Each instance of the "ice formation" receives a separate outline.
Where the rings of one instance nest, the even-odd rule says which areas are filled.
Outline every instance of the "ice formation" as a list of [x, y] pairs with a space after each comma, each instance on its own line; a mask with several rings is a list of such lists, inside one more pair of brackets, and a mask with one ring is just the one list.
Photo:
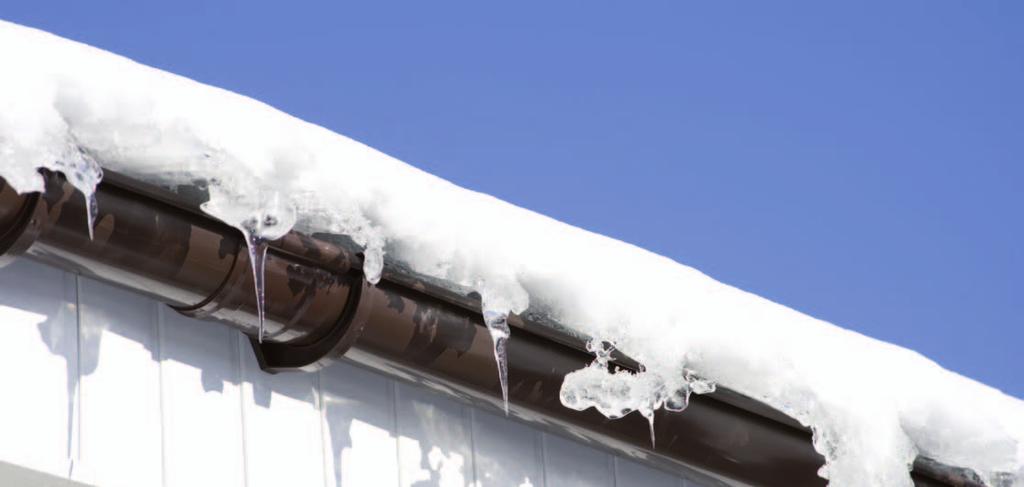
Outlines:
[[504, 410], [507, 416], [509, 411], [508, 404], [507, 343], [511, 334], [508, 319], [510, 314], [524, 311], [527, 307], [528, 297], [523, 293], [516, 293], [508, 294], [501, 289], [510, 287], [508, 284], [497, 288], [483, 280], [476, 280], [475, 287], [481, 294], [481, 304], [483, 319], [492, 339], [494, 354], [498, 371], [498, 376], [503, 400]]
[[[385, 259], [459, 288], [479, 291], [500, 363], [509, 315], [530, 309], [595, 340], [596, 363], [567, 377], [562, 399], [571, 407], [595, 407], [611, 417], [636, 409], [650, 418], [654, 408], [683, 409], [690, 392], [707, 392], [714, 381], [783, 411], [814, 430], [814, 447], [827, 458], [821, 472], [835, 485], [912, 485], [907, 469], [917, 454], [975, 471], [992, 486], [1024, 483], [1024, 402], [948, 371], [919, 354], [851, 332], [718, 282], [693, 269], [636, 247], [573, 227], [441, 180], [341, 135], [297, 119], [254, 100], [132, 62], [125, 58], [14, 24], [0, 22], [0, 174], [19, 191], [40, 191], [39, 166], [62, 171], [88, 196], [101, 175], [100, 167], [169, 187], [181, 184], [207, 185], [210, 197], [203, 210], [247, 233], [258, 293], [262, 244], [291, 229], [347, 235], [363, 248], [366, 279], [379, 280]], [[600, 358], [607, 348], [608, 343], [645, 366], [638, 374], [609, 371]]]
[[[97, 208], [94, 191], [102, 176], [102, 169], [89, 153], [75, 140], [57, 105], [61, 101], [55, 98], [56, 94], [32, 85], [29, 78], [5, 75], [0, 77], [0, 89], [5, 93], [19, 93], [21, 97], [5, 96], [2, 107], [3, 113], [0, 117], [0, 159], [3, 163], [3, 175], [11, 186], [20, 193], [43, 190], [43, 179], [39, 176], [38, 169], [43, 168], [64, 173], [73, 186], [81, 192], [86, 201], [88, 233], [92, 237]], [[3, 46], [9, 50], [14, 46]], [[41, 111], [40, 106], [47, 106]]]
[[[258, 340], [262, 344], [265, 321], [264, 271], [268, 242], [282, 237], [289, 232], [294, 225], [296, 219], [294, 209], [282, 199], [280, 194], [270, 191], [246, 192], [246, 195], [232, 194], [230, 190], [219, 185], [211, 185], [211, 199], [201, 206], [202, 210], [232, 224], [242, 232], [246, 242], [253, 279], [259, 325]], [[246, 204], [236, 204], [242, 197], [255, 200]], [[241, 187], [243, 191], [247, 188]]]
[[697, 377], [692, 371], [683, 369], [664, 374], [659, 371], [642, 370], [636, 373], [623, 369], [610, 370], [610, 357], [614, 346], [602, 340], [595, 339], [588, 342], [587, 347], [595, 356], [595, 360], [586, 368], [573, 372], [566, 376], [560, 395], [562, 404], [572, 409], [581, 410], [593, 407], [610, 419], [620, 418], [634, 411], [638, 411], [649, 422], [652, 447], [656, 445], [654, 429], [654, 413], [659, 407], [674, 412], [682, 412], [688, 405], [691, 393], [703, 394], [715, 391], [715, 383]]
[[495, 359], [498, 370], [498, 375], [503, 401], [505, 414], [508, 415], [508, 383], [507, 360], [507, 342], [511, 333], [508, 323], [508, 314], [503, 312], [497, 312], [486, 309], [483, 313], [483, 317], [485, 324], [488, 329], [492, 339]]

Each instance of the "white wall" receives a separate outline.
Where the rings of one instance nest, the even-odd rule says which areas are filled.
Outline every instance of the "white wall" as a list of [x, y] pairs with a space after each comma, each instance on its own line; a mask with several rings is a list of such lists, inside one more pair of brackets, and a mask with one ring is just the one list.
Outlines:
[[22, 259], [0, 271], [0, 461], [86, 484], [106, 486], [452, 486], [693, 486], [681, 478], [443, 397], [423, 388], [341, 362], [321, 372], [268, 375], [259, 370], [246, 341], [233, 329], [187, 319], [151, 299]]

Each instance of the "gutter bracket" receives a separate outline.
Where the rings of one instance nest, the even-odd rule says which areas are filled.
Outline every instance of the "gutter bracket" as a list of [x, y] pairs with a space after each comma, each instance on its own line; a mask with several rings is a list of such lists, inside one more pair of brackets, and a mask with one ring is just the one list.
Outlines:
[[269, 373], [297, 370], [311, 372], [324, 368], [346, 352], [358, 338], [368, 322], [377, 292], [369, 282], [362, 278], [360, 285], [354, 285], [350, 288], [347, 305], [339, 318], [328, 333], [311, 344], [296, 344], [265, 341], [261, 343], [254, 336], [249, 336], [249, 340], [261, 369]]

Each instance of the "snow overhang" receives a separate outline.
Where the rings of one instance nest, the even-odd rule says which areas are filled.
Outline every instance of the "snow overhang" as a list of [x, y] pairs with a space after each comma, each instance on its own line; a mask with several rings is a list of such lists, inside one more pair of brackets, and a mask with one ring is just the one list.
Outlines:
[[[40, 193], [0, 216], [10, 222], [3, 248], [159, 297], [187, 314], [230, 323], [254, 338], [265, 369], [313, 368], [346, 350], [348, 358], [413, 378], [437, 375], [437, 387], [468, 396], [498, 387], [525, 418], [532, 409], [520, 406], [555, 397], [552, 388], [561, 383], [557, 403], [576, 410], [594, 409], [612, 419], [637, 410], [652, 430], [630, 445], [658, 440], [658, 453], [681, 441], [680, 458], [711, 469], [742, 463], [746, 472], [810, 464], [815, 455], [774, 458], [751, 429], [732, 434], [731, 423], [692, 419], [684, 441], [670, 425], [691, 395], [712, 392], [715, 382], [781, 411], [812, 431], [812, 448], [823, 456], [819, 475], [841, 485], [911, 486], [910, 468], [931, 469], [920, 455], [972, 469], [989, 486], [1024, 482], [1024, 401], [945, 369], [917, 353], [842, 328], [720, 282], [684, 264], [455, 185], [344, 136], [293, 117], [263, 103], [39, 31], [0, 21], [0, 59], [7, 70], [0, 80], [0, 174], [20, 194]], [[575, 369], [548, 368], [567, 375], [516, 393], [516, 373], [549, 362], [513, 350], [532, 337], [557, 346], [553, 357], [577, 357]], [[741, 409], [787, 427], [792, 421], [740, 397]], [[135, 179], [178, 191], [167, 199], [134, 183]], [[39, 169], [62, 172], [83, 199], [64, 183], [41, 178]], [[106, 171], [132, 177], [96, 189]], [[594, 419], [602, 432], [629, 427]], [[800, 445], [806, 446], [807, 429], [792, 426]], [[521, 355], [506, 382], [507, 357]], [[550, 417], [568, 414], [551, 401]], [[724, 390], [714, 404], [727, 404]]]
[[[98, 207], [93, 238], [87, 230], [86, 203], [60, 174], [46, 172], [46, 191], [20, 195], [0, 179], [0, 260], [23, 256], [157, 298], [186, 315], [227, 324], [248, 335], [262, 367], [271, 372], [317, 369], [343, 356], [353, 362], [427, 385], [434, 390], [486, 407], [503, 407], [490, 335], [481, 317], [479, 294], [460, 294], [402, 268], [385, 267], [380, 284], [369, 285], [363, 275], [362, 256], [355, 244], [323, 235], [306, 235], [293, 231], [269, 244], [266, 266], [266, 319], [262, 342], [245, 240], [241, 232], [204, 214], [198, 207], [205, 195], [190, 186], [168, 191], [108, 171], [96, 192]], [[816, 473], [824, 459], [813, 449], [810, 430], [766, 405], [725, 388], [693, 398], [683, 414], [659, 409], [654, 426], [658, 444], [652, 447], [646, 419], [634, 414], [613, 422], [593, 410], [577, 411], [564, 407], [558, 397], [564, 375], [587, 366], [593, 358], [583, 340], [533, 316], [510, 316], [512, 339], [508, 342], [509, 413], [516, 418], [668, 467], [682, 466], [709, 474], [703, 481], [739, 482], [757, 485], [824, 485]], [[983, 485], [973, 472], [920, 458], [914, 464], [913, 481], [918, 485]], [[624, 356], [613, 356], [612, 367], [635, 371], [638, 365]]]

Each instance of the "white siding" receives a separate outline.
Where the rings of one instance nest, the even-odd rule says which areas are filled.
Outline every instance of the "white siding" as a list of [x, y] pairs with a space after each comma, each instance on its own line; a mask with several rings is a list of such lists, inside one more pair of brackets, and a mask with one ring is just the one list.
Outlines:
[[[543, 438], [543, 446], [545, 469], [545, 478], [548, 485], [563, 487], [613, 487], [617, 484], [614, 472], [613, 458], [610, 454], [574, 442], [568, 439], [544, 433]], [[638, 485], [631, 482], [622, 485]]]
[[535, 429], [523, 423], [508, 420], [502, 416], [476, 410], [471, 412], [473, 417], [473, 441], [475, 456], [476, 477], [481, 487], [502, 486], [530, 486], [539, 487], [544, 485], [544, 462], [542, 434]]
[[[617, 485], [641, 485], [651, 487], [678, 487], [683, 484], [683, 480], [661, 471], [656, 470], [631, 460], [619, 457], [614, 458], [615, 478], [618, 479]], [[622, 479], [628, 479], [629, 483], [623, 484]]]
[[260, 371], [245, 339], [228, 328], [190, 320], [145, 297], [21, 259], [0, 272], [0, 461], [93, 485], [114, 486], [395, 486], [552, 486], [683, 486], [679, 477], [466, 405], [419, 387], [341, 361], [319, 373], [266, 374]]
[[399, 482], [398, 443], [394, 396], [395, 382], [380, 375], [339, 361], [321, 372], [321, 385], [323, 396], [323, 422], [326, 434], [324, 448], [326, 453], [328, 486], [347, 487], [369, 485], [397, 486]]
[[63, 476], [67, 476], [77, 452], [77, 434], [78, 354], [78, 341], [75, 278], [58, 270], [19, 260], [0, 272], [0, 392], [0, 459], [29, 468]]
[[303, 373], [285, 373], [273, 375], [262, 372], [249, 348], [249, 341], [239, 334], [238, 341], [242, 366], [242, 409], [244, 429], [247, 479], [249, 486], [274, 487], [278, 486], [311, 487], [325, 485], [325, 463], [323, 455], [323, 427], [320, 413], [318, 379], [317, 374]]
[[160, 390], [160, 363], [156, 360], [158, 349], [156, 312], [157, 304], [152, 300], [90, 280], [80, 279], [79, 284], [80, 417], [80, 451], [81, 463], [72, 478], [88, 483], [105, 486], [159, 486], [162, 482], [162, 440]]
[[245, 485], [245, 467], [243, 453], [242, 417], [240, 383], [240, 364], [238, 360], [237, 334], [225, 327], [215, 326], [189, 319], [161, 305], [159, 315], [163, 424], [164, 472], [165, 485], [169, 487], [188, 487], [200, 485], [214, 485], [226, 487], [238, 487]]
[[473, 481], [473, 463], [471, 426], [467, 407], [435, 394], [425, 389], [400, 383], [396, 385], [396, 409], [399, 440], [399, 478], [401, 487], [452, 487], [466, 485]]

